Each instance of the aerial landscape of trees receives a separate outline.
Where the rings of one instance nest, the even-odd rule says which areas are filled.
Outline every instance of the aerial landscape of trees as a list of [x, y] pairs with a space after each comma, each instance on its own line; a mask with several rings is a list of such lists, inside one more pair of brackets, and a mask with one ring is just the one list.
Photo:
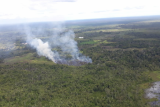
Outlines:
[[[0, 36], [1, 38], [7, 31], [10, 37], [17, 36], [14, 45], [14, 49], [12, 50], [1, 49], [0, 54], [0, 107], [150, 107], [149, 102], [156, 100], [157, 99], [149, 99], [145, 97], [145, 89], [149, 88], [153, 82], [160, 80], [160, 30], [159, 32], [160, 24], [160, 20], [155, 22], [149, 20], [156, 20], [152, 19], [145, 21], [132, 18], [128, 20], [124, 19], [120, 21], [107, 21], [103, 20], [103, 24], [98, 18], [96, 21], [86, 22], [78, 22], [74, 24], [70, 22], [66, 22], [66, 28], [75, 31], [75, 40], [77, 41], [78, 47], [81, 53], [92, 58], [92, 63], [86, 63], [76, 66], [64, 64], [57, 64], [42, 56], [38, 56], [35, 49], [31, 48], [28, 44], [24, 44], [25, 40], [19, 36], [24, 36], [22, 32], [17, 31], [12, 35], [12, 30], [8, 30], [1, 31]], [[45, 41], [49, 35], [52, 28], [45, 27], [47, 34], [42, 40]], [[36, 24], [31, 25], [33, 29], [40, 24], [47, 26], [47, 23], [42, 23]], [[152, 76], [154, 71], [157, 71], [156, 77]], [[6, 38], [6, 42], [10, 42], [11, 41]], [[0, 47], [4, 46], [1, 42]], [[37, 35], [41, 38], [41, 35]], [[84, 37], [83, 39], [78, 37]]]

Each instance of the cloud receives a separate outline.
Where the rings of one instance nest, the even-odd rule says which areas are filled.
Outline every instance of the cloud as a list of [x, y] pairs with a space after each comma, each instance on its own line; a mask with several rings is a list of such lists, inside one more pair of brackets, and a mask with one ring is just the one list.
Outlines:
[[76, 0], [52, 0], [55, 2], [76, 2]]
[[128, 7], [128, 6], [124, 8], [124, 10], [128, 10], [139, 9], [144, 9], [146, 7], [144, 6], [140, 6]]
[[101, 11], [103, 10], [99, 11], [95, 11], [92, 13], [103, 13], [111, 10], [107, 10]]
[[120, 9], [113, 9], [113, 11], [120, 11]]
[[135, 9], [143, 9], [145, 7], [143, 6], [136, 6]]
[[102, 17], [115, 17], [128, 16], [128, 14], [136, 15], [150, 15], [155, 14], [153, 15], [159, 14], [160, 7], [158, 5], [158, 0], [147, 1], [145, 0], [133, 0], [135, 1], [127, 0], [121, 0], [123, 1], [117, 0], [113, 0], [109, 1], [105, 0], [0, 0], [0, 20], [7, 19], [9, 20], [14, 19], [20, 20], [21, 19], [31, 20], [35, 20], [39, 21], [43, 19], [43, 20], [50, 21], [56, 19], [56, 21], [60, 17], [66, 20], [84, 19]]
[[133, 9], [133, 7], [125, 7], [124, 10], [129, 10]]
[[31, 0], [29, 1], [36, 2], [76, 2], [78, 0]]

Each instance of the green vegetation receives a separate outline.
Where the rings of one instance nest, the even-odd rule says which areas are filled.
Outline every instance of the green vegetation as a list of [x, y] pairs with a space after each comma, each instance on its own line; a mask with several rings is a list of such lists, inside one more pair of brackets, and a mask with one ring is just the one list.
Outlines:
[[[142, 20], [124, 20], [118, 21], [116, 25], [115, 22], [106, 22], [100, 23], [102, 21], [90, 23], [80, 23], [68, 25], [66, 26], [75, 30], [76, 40], [81, 53], [92, 58], [93, 63], [80, 66], [71, 66], [59, 64], [56, 64], [44, 57], [41, 57], [36, 54], [36, 50], [32, 49], [27, 45], [20, 45], [24, 41], [20, 39], [16, 41], [16, 46], [20, 47], [13, 51], [9, 52], [5, 50], [0, 50], [0, 107], [71, 107], [149, 107], [148, 101], [149, 102], [157, 99], [148, 99], [144, 97], [144, 90], [152, 85], [152, 82], [160, 81], [160, 34], [159, 30], [160, 26], [160, 22]], [[85, 39], [77, 39], [81, 35]], [[47, 39], [47, 35], [44, 39]]]
[[84, 44], [95, 44], [99, 41], [93, 40], [88, 40], [90, 41], [86, 41], [79, 43], [83, 45]]

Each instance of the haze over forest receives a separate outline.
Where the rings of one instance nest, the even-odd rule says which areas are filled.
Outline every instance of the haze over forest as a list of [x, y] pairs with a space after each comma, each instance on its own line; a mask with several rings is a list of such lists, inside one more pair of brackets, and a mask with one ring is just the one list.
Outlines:
[[4, 0], [0, 0], [0, 107], [153, 107], [160, 106], [160, 23], [160, 9], [158, 0], [148, 1], [150, 0], [111, 0], [113, 1], [105, 0]]

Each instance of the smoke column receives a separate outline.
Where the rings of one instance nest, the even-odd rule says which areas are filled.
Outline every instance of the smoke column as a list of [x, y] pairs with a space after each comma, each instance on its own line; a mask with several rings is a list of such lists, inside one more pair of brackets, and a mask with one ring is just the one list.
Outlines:
[[[92, 63], [92, 60], [87, 56], [82, 55], [79, 51], [77, 44], [77, 42], [73, 39], [75, 39], [75, 35], [73, 31], [72, 30], [66, 31], [65, 32], [65, 28], [62, 28], [59, 24], [58, 27], [54, 28], [54, 29], [51, 34], [50, 32], [49, 39], [46, 41], [44, 42], [39, 38], [35, 36], [38, 36], [34, 34], [43, 35], [43, 37], [46, 37], [45, 31], [41, 28], [41, 30], [39, 30], [33, 32], [37, 32], [33, 34], [30, 28], [31, 27], [25, 26], [25, 32], [27, 36], [27, 42], [32, 48], [36, 49], [38, 55], [40, 56], [44, 56], [56, 63], [68, 64], [68, 62], [78, 62], [76, 61], [87, 63]], [[56, 50], [52, 51], [52, 48], [60, 48], [61, 50], [61, 54], [60, 52]], [[67, 57], [68, 55], [72, 57], [68, 61]]]

